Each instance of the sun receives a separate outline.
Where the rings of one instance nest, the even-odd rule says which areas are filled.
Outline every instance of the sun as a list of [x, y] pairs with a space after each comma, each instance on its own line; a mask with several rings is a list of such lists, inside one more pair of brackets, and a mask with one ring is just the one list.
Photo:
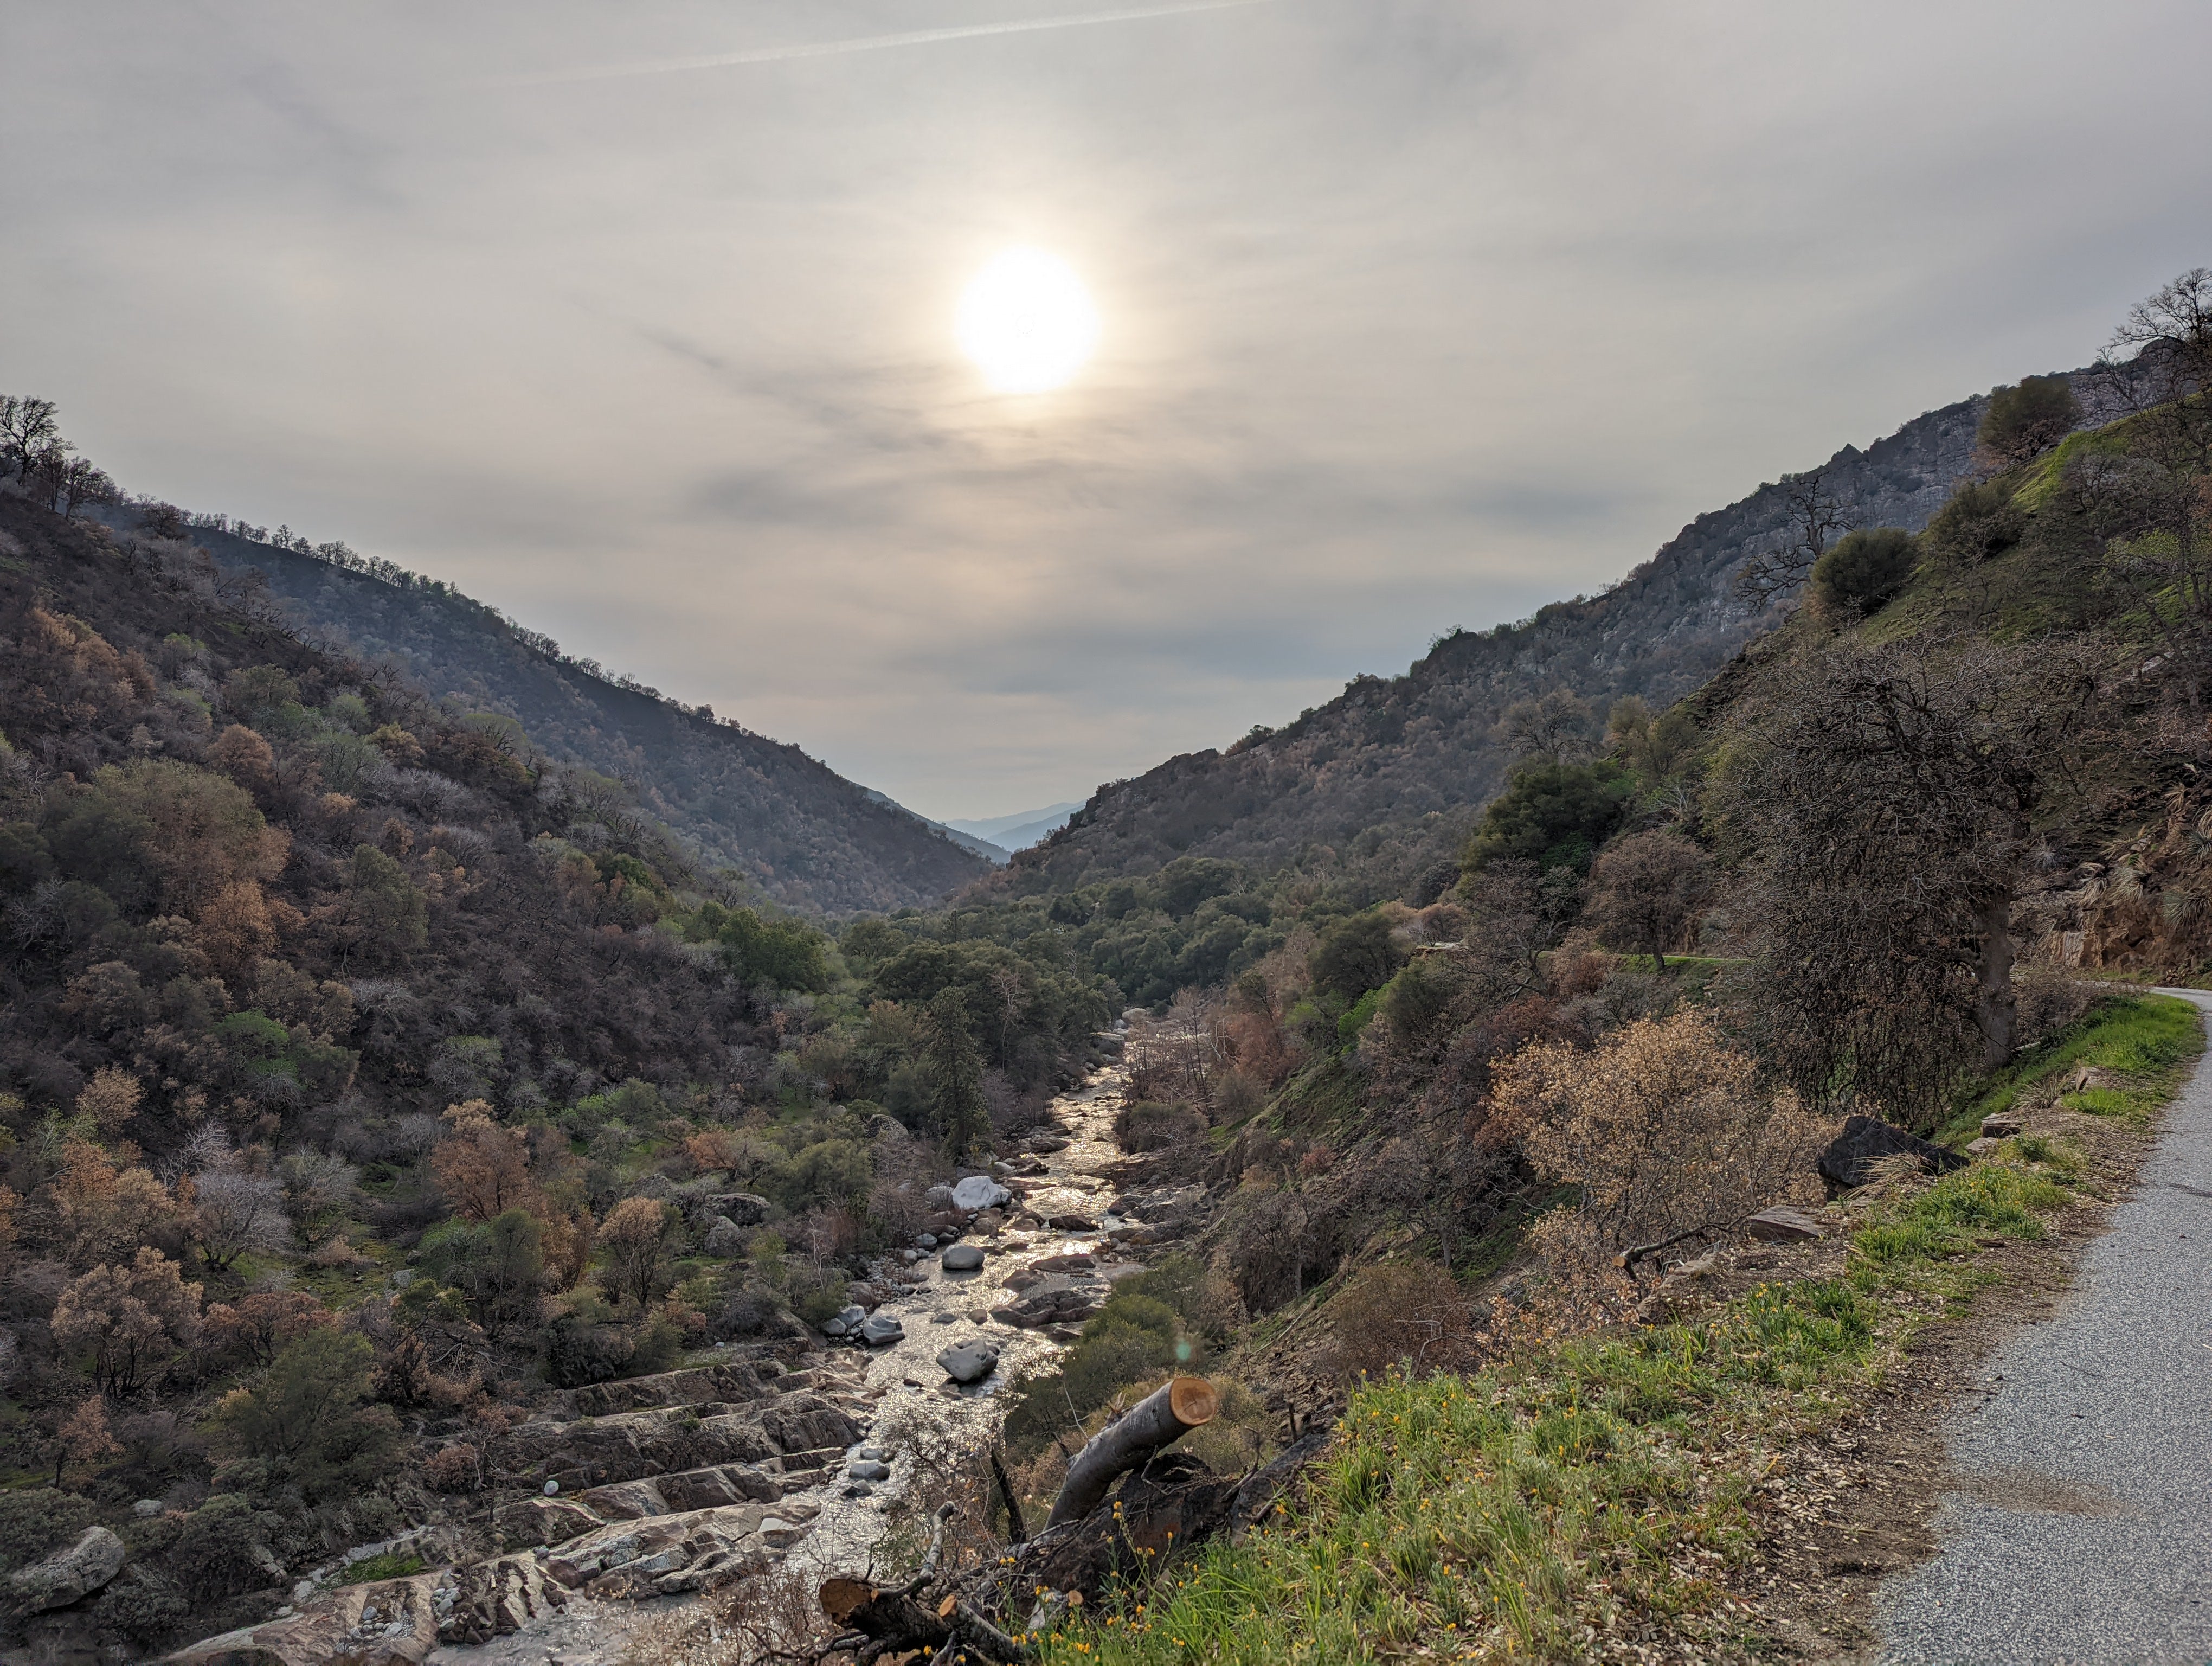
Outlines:
[[1016, 246], [996, 256], [971, 279], [962, 296], [957, 315], [957, 342], [997, 392], [1015, 393], [1041, 392], [1065, 385], [1091, 356], [1100, 334], [1100, 318], [1086, 288], [1066, 262], [1042, 250]]

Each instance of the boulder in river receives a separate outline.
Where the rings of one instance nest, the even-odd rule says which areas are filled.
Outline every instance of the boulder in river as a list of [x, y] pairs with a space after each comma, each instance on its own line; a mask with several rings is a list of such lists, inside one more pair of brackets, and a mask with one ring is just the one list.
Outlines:
[[985, 1253], [980, 1246], [957, 1243], [945, 1250], [940, 1257], [940, 1265], [945, 1272], [973, 1272], [980, 1270], [985, 1263]]
[[14, 1603], [25, 1612], [39, 1612], [64, 1607], [106, 1585], [120, 1570], [128, 1554], [123, 1541], [106, 1527], [94, 1526], [86, 1529], [73, 1544], [11, 1574], [8, 1584]]
[[855, 1481], [878, 1482], [890, 1481], [892, 1473], [890, 1466], [878, 1460], [860, 1460], [854, 1462], [848, 1468], [848, 1478]]
[[1096, 1315], [1103, 1304], [1107, 1291], [1098, 1281], [1051, 1275], [1035, 1281], [1012, 1304], [991, 1310], [994, 1319], [1021, 1328], [1039, 1329], [1055, 1324], [1078, 1324]]
[[943, 1351], [938, 1355], [938, 1362], [955, 1382], [971, 1384], [988, 1377], [996, 1369], [1000, 1356], [998, 1348], [988, 1341], [978, 1339]]
[[841, 1337], [857, 1333], [868, 1316], [865, 1309], [856, 1304], [848, 1306], [823, 1323], [821, 1329], [825, 1335]]
[[986, 1175], [972, 1175], [959, 1182], [952, 1189], [952, 1201], [955, 1207], [966, 1212], [976, 1212], [998, 1207], [1010, 1201], [1012, 1195], [1006, 1188]]
[[863, 1343], [871, 1347], [887, 1345], [902, 1340], [905, 1334], [901, 1321], [887, 1314], [878, 1313], [867, 1317], [860, 1328], [858, 1334]]

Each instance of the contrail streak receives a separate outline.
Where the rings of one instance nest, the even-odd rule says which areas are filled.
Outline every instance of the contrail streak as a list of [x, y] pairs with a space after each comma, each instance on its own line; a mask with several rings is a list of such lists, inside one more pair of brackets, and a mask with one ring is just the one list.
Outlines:
[[982, 37], [1145, 20], [1272, 3], [1268, 0], [1185, 0], [1179, 3], [1071, 15], [1063, 16], [939, 28], [637, 63], [623, 65], [550, 71], [501, 77], [485, 84], [504, 86], [552, 85], [795, 60]]

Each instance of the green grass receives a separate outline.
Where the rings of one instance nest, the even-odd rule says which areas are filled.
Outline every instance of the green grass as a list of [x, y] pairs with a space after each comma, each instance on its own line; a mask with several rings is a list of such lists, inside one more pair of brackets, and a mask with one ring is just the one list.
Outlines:
[[1054, 1666], [1146, 1666], [1163, 1662], [1374, 1662], [1428, 1648], [1447, 1658], [1578, 1660], [1601, 1651], [1604, 1640], [1659, 1633], [1711, 1646], [1749, 1644], [1716, 1578], [1755, 1541], [1754, 1493], [1780, 1444], [1835, 1420], [1934, 1304], [1956, 1310], [1988, 1277], [1968, 1259], [1981, 1238], [2037, 1239], [2069, 1194], [2046, 1175], [1995, 1161], [1957, 1171], [1887, 1207], [1852, 1237], [1845, 1276], [1764, 1286], [1696, 1320], [1566, 1342], [1473, 1374], [1368, 1384], [1352, 1395], [1338, 1443], [1313, 1472], [1305, 1497], [1238, 1547], [1217, 1541], [1082, 1621], [1039, 1640], [1041, 1658]]
[[1974, 1137], [1986, 1116], [2011, 1110], [2034, 1090], [2085, 1063], [2105, 1074], [2125, 1079], [2116, 1084], [2062, 1094], [2057, 1102], [2066, 1108], [2140, 1124], [2171, 1098], [2188, 1066], [2204, 1049], [2203, 1030], [2195, 1006], [2174, 996], [2115, 995], [2101, 1000], [2075, 1024], [2033, 1049], [2012, 1067], [1985, 1082], [1937, 1134], [1938, 1143], [1958, 1144]]
[[409, 1577], [423, 1571], [427, 1565], [421, 1556], [410, 1553], [386, 1552], [352, 1564], [339, 1578], [338, 1584], [356, 1584]]

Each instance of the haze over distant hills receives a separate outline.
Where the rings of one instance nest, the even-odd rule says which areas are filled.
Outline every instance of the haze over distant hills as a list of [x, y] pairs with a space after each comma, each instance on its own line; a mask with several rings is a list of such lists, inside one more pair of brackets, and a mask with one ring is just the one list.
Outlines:
[[1026, 848], [1042, 841], [1066, 824], [1073, 813], [1082, 807], [1079, 802], [1068, 801], [989, 818], [950, 822], [945, 825], [1010, 853]]

